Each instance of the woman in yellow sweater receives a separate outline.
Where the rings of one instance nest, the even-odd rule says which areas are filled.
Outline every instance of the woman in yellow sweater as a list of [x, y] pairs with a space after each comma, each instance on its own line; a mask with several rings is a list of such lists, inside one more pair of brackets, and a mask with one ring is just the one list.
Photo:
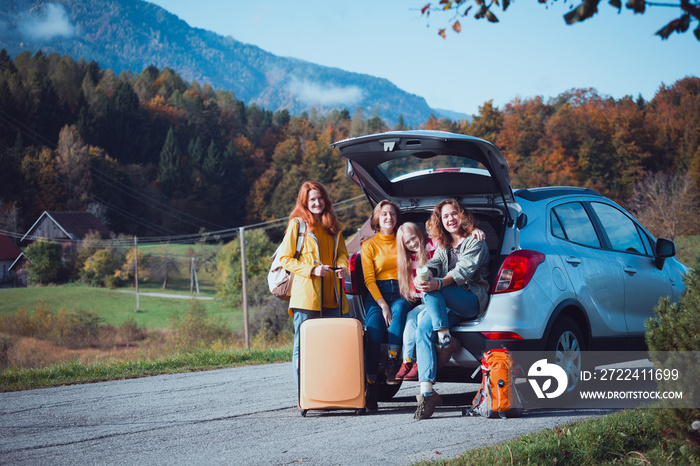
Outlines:
[[[340, 292], [338, 280], [347, 277], [348, 254], [342, 234], [342, 228], [335, 214], [332, 203], [324, 187], [319, 183], [312, 181], [306, 181], [299, 191], [295, 207], [291, 213], [289, 225], [282, 243], [284, 245], [280, 253], [280, 261], [283, 267], [294, 274], [288, 312], [293, 318], [295, 332], [293, 354], [293, 363], [298, 383], [299, 355], [299, 326], [307, 319], [320, 317], [320, 311], [323, 306], [323, 316], [341, 316], [350, 312], [345, 294]], [[299, 257], [295, 258], [297, 238], [300, 226], [296, 218], [301, 218], [307, 225], [307, 232]]]
[[407, 313], [412, 306], [406, 299], [401, 296], [398, 282], [396, 232], [401, 222], [401, 213], [397, 204], [383, 199], [374, 209], [371, 220], [372, 229], [377, 231], [376, 235], [362, 244], [361, 254], [365, 283], [369, 292], [365, 305], [366, 312], [365, 325], [367, 340], [365, 355], [365, 369], [367, 381], [367, 391], [366, 408], [368, 412], [376, 412], [378, 408], [377, 401], [377, 380], [382, 340], [385, 332], [388, 332], [388, 356], [386, 369], [387, 383], [397, 383], [395, 376], [400, 366], [399, 352], [402, 344], [402, 334]]

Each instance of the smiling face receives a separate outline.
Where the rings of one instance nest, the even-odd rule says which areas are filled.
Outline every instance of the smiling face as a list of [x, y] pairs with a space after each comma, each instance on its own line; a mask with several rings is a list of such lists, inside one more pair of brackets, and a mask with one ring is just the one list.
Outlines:
[[325, 201], [320, 191], [315, 189], [309, 191], [307, 205], [308, 210], [310, 211], [313, 216], [315, 221], [320, 221], [323, 213], [325, 209]]
[[407, 250], [413, 253], [417, 253], [420, 248], [420, 240], [418, 236], [409, 230], [404, 237], [404, 245]]
[[461, 224], [459, 216], [459, 212], [453, 205], [449, 204], [445, 204], [441, 210], [441, 218], [442, 224], [445, 229], [450, 235], [455, 236], [459, 236], [461, 232]]
[[397, 225], [397, 215], [396, 211], [392, 205], [388, 204], [382, 207], [379, 215], [379, 222], [380, 232], [384, 234], [393, 234]]

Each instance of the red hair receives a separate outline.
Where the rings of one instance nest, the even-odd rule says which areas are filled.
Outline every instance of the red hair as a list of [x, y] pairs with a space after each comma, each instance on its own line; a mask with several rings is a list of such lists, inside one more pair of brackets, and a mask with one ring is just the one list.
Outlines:
[[290, 221], [297, 217], [301, 217], [308, 226], [310, 230], [313, 230], [314, 219], [313, 215], [308, 209], [308, 201], [310, 191], [315, 190], [319, 191], [324, 201], [324, 210], [321, 216], [321, 223], [325, 230], [334, 236], [342, 230], [342, 226], [339, 222], [334, 211], [332, 202], [325, 188], [320, 183], [313, 181], [307, 181], [302, 184], [298, 194], [296, 204], [290, 215]]

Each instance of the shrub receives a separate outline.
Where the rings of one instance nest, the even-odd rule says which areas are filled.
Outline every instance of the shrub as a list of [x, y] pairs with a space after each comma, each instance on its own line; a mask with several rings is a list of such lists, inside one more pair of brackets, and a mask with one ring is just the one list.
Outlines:
[[[646, 341], [650, 352], [669, 352], [667, 362], [661, 366], [656, 357], [652, 357], [657, 368], [678, 368], [683, 373], [690, 374], [690, 377], [682, 377], [676, 381], [659, 381], [658, 385], [659, 391], [682, 391], [684, 398], [697, 399], [699, 389], [695, 378], [700, 368], [700, 361], [694, 360], [700, 349], [700, 278], [698, 274], [700, 270], [700, 256], [697, 257], [695, 266], [684, 278], [685, 290], [678, 305], [671, 304], [668, 298], [662, 298], [655, 310], [656, 318], [647, 321]], [[665, 406], [663, 408], [654, 410], [661, 434], [668, 439], [679, 441], [681, 454], [692, 463], [700, 462], [700, 433], [691, 427], [692, 422], [700, 420], [700, 408], [677, 408]]]
[[[229, 304], [238, 305], [242, 299], [242, 273], [240, 247], [240, 239], [238, 238], [223, 246], [217, 257], [218, 262], [216, 278], [216, 290], [217, 298], [221, 299]], [[251, 282], [257, 277], [266, 277], [271, 264], [270, 258], [276, 247], [263, 230], [254, 230], [245, 234], [246, 242], [246, 277]], [[269, 290], [264, 292], [269, 294]]]
[[111, 252], [106, 249], [100, 249], [93, 254], [86, 260], [82, 270], [82, 277], [92, 286], [107, 286], [114, 283], [108, 279], [113, 278], [114, 273], [117, 268], [117, 263]]
[[73, 348], [85, 348], [99, 345], [99, 341], [100, 333], [104, 324], [103, 320], [98, 314], [93, 311], [79, 309], [68, 315], [68, 326], [63, 335], [63, 340], [66, 346]]
[[14, 344], [14, 339], [12, 336], [4, 334], [5, 333], [0, 333], [0, 368], [6, 367], [8, 363], [9, 359], [9, 353], [10, 349]]
[[27, 247], [25, 253], [29, 260], [27, 269], [30, 281], [37, 283], [44, 284], [52, 283], [58, 281], [63, 271], [62, 256], [62, 248], [60, 244], [47, 241], [43, 239], [39, 239]]
[[251, 321], [250, 326], [251, 335], [256, 336], [264, 341], [277, 341], [280, 335], [284, 335], [293, 334], [293, 321], [288, 312], [288, 302], [279, 299], [275, 297], [269, 292], [266, 277], [257, 277], [250, 282], [249, 303], [254, 310]]
[[217, 341], [230, 340], [234, 337], [230, 328], [219, 318], [215, 318], [207, 315], [206, 309], [198, 301], [193, 299], [188, 310], [183, 317], [177, 316], [173, 316], [171, 320], [170, 326], [174, 334], [175, 344], [181, 348], [200, 348], [208, 346]]

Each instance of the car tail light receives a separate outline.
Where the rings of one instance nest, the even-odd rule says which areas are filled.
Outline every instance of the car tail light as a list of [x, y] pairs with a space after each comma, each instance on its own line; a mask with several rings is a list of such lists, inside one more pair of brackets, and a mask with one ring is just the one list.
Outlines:
[[508, 331], [501, 332], [493, 331], [487, 332], [480, 332], [486, 339], [491, 340], [524, 340], [521, 336], [516, 333]]
[[348, 276], [343, 282], [344, 290], [346, 294], [355, 295], [359, 295], [358, 269], [360, 268], [357, 264], [360, 259], [359, 253], [356, 253], [349, 257], [349, 265]]
[[511, 292], [520, 290], [526, 287], [534, 274], [537, 268], [545, 259], [545, 255], [539, 252], [531, 250], [518, 250], [507, 256], [499, 270], [493, 292], [494, 294]]

